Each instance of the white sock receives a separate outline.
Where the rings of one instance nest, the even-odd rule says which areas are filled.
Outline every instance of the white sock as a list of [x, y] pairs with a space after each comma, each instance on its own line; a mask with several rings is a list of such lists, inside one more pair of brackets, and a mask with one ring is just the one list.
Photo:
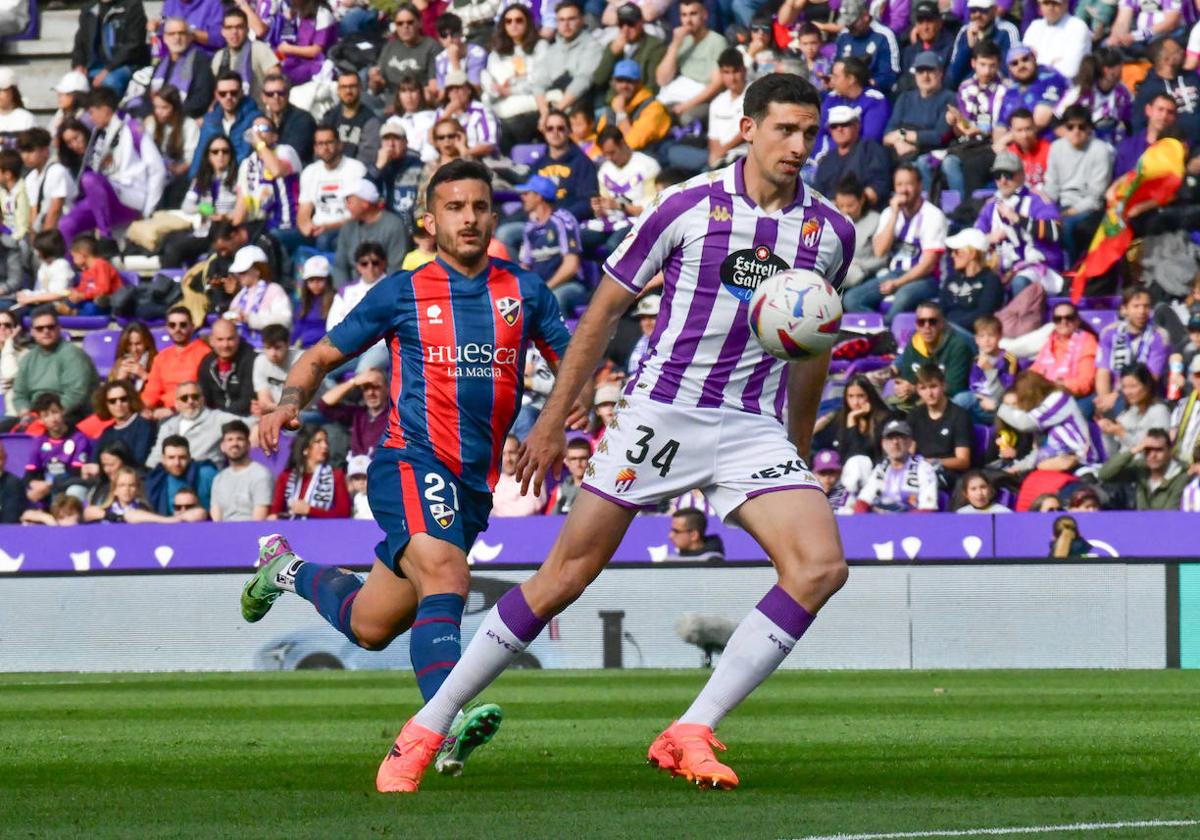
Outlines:
[[778, 625], [756, 608], [745, 617], [733, 633], [710, 678], [696, 699], [677, 722], [702, 724], [714, 729], [727, 713], [737, 706], [781, 664], [796, 643], [796, 638], [782, 630]]
[[528, 644], [512, 631], [502, 618], [499, 605], [489, 612], [448, 677], [436, 693], [414, 717], [415, 723], [443, 735], [449, 732], [456, 715], [463, 706], [479, 694], [525, 650]]
[[300, 568], [305, 563], [297, 555], [294, 560], [289, 563], [278, 572], [274, 577], [272, 583], [279, 588], [291, 593], [296, 593], [296, 574]]

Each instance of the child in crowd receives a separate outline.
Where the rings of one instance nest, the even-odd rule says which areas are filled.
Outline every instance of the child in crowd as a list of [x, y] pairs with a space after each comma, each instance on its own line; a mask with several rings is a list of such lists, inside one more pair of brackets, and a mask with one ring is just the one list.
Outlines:
[[970, 470], [964, 476], [961, 484], [964, 504], [956, 509], [956, 513], [1006, 513], [1012, 511], [1007, 507], [995, 502], [995, 492], [991, 483], [982, 470]]
[[30, 205], [22, 177], [23, 163], [18, 152], [11, 149], [0, 150], [0, 269], [4, 272], [0, 296], [10, 296], [23, 287], [25, 276], [24, 270], [25, 256], [23, 244], [27, 234], [30, 217]]
[[603, 156], [596, 141], [596, 134], [594, 126], [594, 115], [590, 108], [580, 106], [572, 110], [569, 115], [569, 120], [571, 139], [589, 159], [595, 162], [601, 161]]
[[97, 240], [92, 235], [79, 235], [73, 241], [70, 248], [71, 260], [81, 273], [77, 287], [67, 293], [67, 310], [72, 314], [87, 316], [107, 315], [110, 311], [110, 296], [121, 287], [121, 278], [114, 266], [107, 260], [97, 254]]
[[807, 22], [797, 29], [795, 38], [796, 48], [804, 59], [804, 70], [801, 74], [823, 93], [828, 89], [828, 80], [832, 65], [832, 59], [822, 55], [821, 50], [823, 42], [820, 30], [812, 22]]
[[92, 446], [91, 441], [80, 432], [73, 432], [68, 424], [60, 398], [55, 394], [46, 392], [38, 395], [31, 406], [45, 429], [45, 433], [35, 439], [30, 461], [25, 468], [26, 494], [32, 504], [42, 504], [51, 496], [63, 491], [79, 477], [82, 466], [90, 460]]
[[433, 236], [425, 230], [423, 218], [416, 218], [411, 231], [411, 239], [414, 247], [405, 257], [400, 268], [405, 271], [414, 270], [436, 259], [436, 248]]
[[30, 307], [44, 303], [57, 303], [66, 300], [76, 273], [66, 258], [66, 243], [58, 229], [38, 233], [33, 239], [33, 249], [40, 263], [33, 290], [20, 290], [16, 296], [17, 305]]
[[28, 509], [22, 514], [20, 521], [24, 524], [38, 524], [56, 526], [73, 526], [81, 524], [84, 507], [81, 501], [73, 496], [61, 495], [52, 502], [48, 511], [34, 508]]
[[373, 515], [368, 502], [367, 491], [367, 471], [370, 465], [370, 455], [352, 455], [347, 461], [346, 475], [347, 479], [347, 490], [351, 498], [352, 519], [373, 520]]
[[982, 315], [974, 321], [974, 336], [978, 352], [971, 366], [968, 377], [968, 390], [955, 395], [952, 401], [969, 412], [975, 424], [989, 425], [994, 421], [996, 409], [1006, 391], [1012, 384], [1017, 371], [1016, 357], [998, 348], [1003, 334], [1003, 325], [995, 315]]

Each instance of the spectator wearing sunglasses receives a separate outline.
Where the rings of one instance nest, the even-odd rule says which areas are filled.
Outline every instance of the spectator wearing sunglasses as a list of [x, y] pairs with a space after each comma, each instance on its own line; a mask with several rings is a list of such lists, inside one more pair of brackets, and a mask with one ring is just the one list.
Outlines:
[[1035, 126], [1040, 133], [1047, 134], [1055, 115], [1055, 107], [1070, 87], [1065, 77], [1055, 69], [1040, 65], [1037, 56], [1031, 48], [1019, 43], [1007, 51], [1005, 60], [1012, 83], [1001, 99], [996, 123], [1005, 126], [1009, 125], [1010, 118], [1018, 109], [1027, 109], [1032, 113]]
[[[353, 268], [355, 281], [346, 285], [339, 291], [331, 304], [326, 322], [326, 330], [330, 331], [343, 321], [374, 285], [390, 272], [387, 264], [388, 260], [384, 247], [376, 241], [363, 241], [357, 245], [354, 251]], [[376, 367], [387, 367], [389, 362], [388, 352], [384, 343], [380, 341], [357, 358], [356, 370], [360, 372]]]
[[1110, 181], [1114, 153], [1112, 147], [1093, 137], [1090, 109], [1077, 104], [1065, 110], [1061, 126], [1064, 135], [1052, 142], [1042, 191], [1062, 209], [1062, 236], [1068, 264], [1074, 263], [1086, 248], [1102, 217], [1105, 205], [1105, 193]]
[[364, 178], [353, 185], [346, 195], [345, 204], [349, 217], [338, 232], [333, 274], [335, 288], [342, 289], [350, 283], [356, 268], [361, 273], [362, 266], [359, 262], [359, 246], [365, 243], [372, 243], [382, 250], [384, 264], [379, 268], [383, 274], [399, 271], [410, 244], [408, 226], [400, 216], [383, 208], [379, 192], [374, 183]]
[[308, 111], [292, 105], [289, 99], [290, 81], [280, 73], [274, 72], [267, 75], [263, 83], [262, 91], [263, 111], [274, 127], [278, 144], [292, 148], [303, 165], [307, 165], [313, 161], [316, 122]]
[[[170, 446], [170, 440], [174, 438], [184, 440], [192, 460], [222, 467], [226, 464], [220, 446], [223, 435], [222, 428], [225, 424], [235, 420], [248, 421], [224, 410], [208, 408], [198, 382], [193, 381], [180, 384], [176, 390], [175, 396], [178, 413], [162, 422], [159, 426], [156, 441], [146, 461], [146, 466], [152, 469], [168, 461], [164, 449]], [[207, 508], [208, 483], [200, 489]], [[256, 435], [252, 434], [252, 444], [256, 439]]]
[[99, 383], [99, 377], [91, 358], [79, 347], [63, 339], [58, 316], [50, 305], [34, 309], [31, 320], [31, 328], [34, 344], [21, 360], [11, 393], [14, 410], [26, 420], [32, 419], [32, 406], [36, 397], [44, 393], [56, 394], [69, 422], [76, 422], [90, 412], [90, 398]]
[[197, 143], [197, 150], [188, 173], [189, 178], [195, 179], [203, 162], [202, 150], [206, 150], [212, 137], [223, 134], [229, 138], [234, 148], [235, 158], [238, 164], [252, 153], [253, 148], [247, 138], [247, 134], [259, 112], [253, 100], [244, 95], [242, 76], [234, 71], [224, 71], [217, 77], [215, 103], [204, 118]]
[[[1096, 359], [1098, 344], [1096, 336], [1088, 330], [1083, 329], [1075, 306], [1067, 301], [1055, 304], [1051, 316], [1053, 329], [1036, 357], [1032, 369], [1056, 385], [1062, 388], [1078, 399], [1089, 397], [1095, 388]], [[1090, 400], [1085, 409], [1090, 414]]]
[[1133, 508], [1139, 511], [1152, 510], [1180, 510], [1185, 487], [1190, 479], [1187, 466], [1172, 456], [1169, 433], [1163, 428], [1154, 428], [1147, 431], [1142, 440], [1129, 449], [1122, 450], [1108, 459], [1100, 468], [1098, 475], [1101, 481], [1131, 484], [1134, 492]]
[[935, 301], [925, 301], [916, 307], [916, 330], [904, 348], [894, 368], [897, 378], [894, 383], [896, 395], [902, 403], [912, 403], [916, 396], [917, 371], [929, 364], [935, 364], [945, 372], [945, 392], [950, 398], [967, 389], [969, 372], [974, 356], [967, 341], [957, 332], [947, 326], [941, 307]]
[[190, 312], [185, 306], [175, 306], [167, 311], [166, 323], [167, 333], [172, 343], [158, 352], [153, 361], [141, 395], [146, 408], [152, 411], [155, 419], [163, 419], [174, 414], [176, 390], [181, 383], [197, 381], [200, 362], [212, 351], [209, 345], [202, 340], [194, 337], [195, 326]]

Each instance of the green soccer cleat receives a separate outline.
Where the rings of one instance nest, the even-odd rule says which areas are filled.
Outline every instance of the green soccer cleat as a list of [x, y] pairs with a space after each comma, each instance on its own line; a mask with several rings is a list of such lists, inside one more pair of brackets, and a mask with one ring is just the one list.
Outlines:
[[264, 617], [278, 598], [286, 591], [294, 591], [294, 567], [299, 558], [295, 555], [285, 537], [279, 534], [273, 534], [259, 539], [260, 548], [257, 563], [257, 571], [244, 585], [240, 599], [242, 616], [248, 622], [257, 622]]
[[441, 775], [457, 776], [461, 774], [464, 765], [470, 755], [475, 749], [488, 743], [494, 736], [502, 723], [503, 711], [497, 704], [478, 703], [469, 706], [460, 713], [440, 749], [435, 761], [435, 767]]

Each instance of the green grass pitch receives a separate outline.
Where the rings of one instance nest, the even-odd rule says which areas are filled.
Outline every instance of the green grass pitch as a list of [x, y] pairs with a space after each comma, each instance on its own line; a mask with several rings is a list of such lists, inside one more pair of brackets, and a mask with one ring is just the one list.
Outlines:
[[[778, 674], [725, 722], [719, 733], [743, 784], [736, 792], [703, 791], [644, 765], [646, 746], [688, 703], [706, 676], [699, 671], [641, 672], [524, 672], [505, 675], [485, 696], [505, 706], [506, 724], [492, 744], [476, 753], [460, 780], [430, 775], [417, 796], [379, 796], [372, 787], [377, 764], [419, 699], [411, 674], [326, 672], [282, 674], [134, 675], [13, 674], [0, 676], [0, 837], [95, 838], [572, 838], [776, 838], [838, 833], [911, 831], [1200, 817], [1200, 672], [789, 672]], [[1033, 835], [1043, 837], [1197, 838], [1200, 826]]]

